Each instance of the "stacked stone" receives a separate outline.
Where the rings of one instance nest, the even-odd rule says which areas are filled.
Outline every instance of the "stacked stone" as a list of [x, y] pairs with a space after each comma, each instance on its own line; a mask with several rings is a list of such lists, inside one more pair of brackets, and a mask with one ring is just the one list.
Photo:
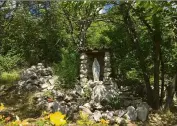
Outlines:
[[105, 52], [105, 56], [104, 59], [105, 63], [104, 72], [104, 81], [110, 80], [109, 79], [109, 77], [111, 73], [111, 69], [110, 58], [110, 53], [109, 52]]
[[82, 86], [88, 81], [87, 76], [88, 71], [87, 66], [87, 60], [88, 62], [87, 55], [84, 53], [83, 52], [80, 56], [81, 63], [80, 66], [80, 83]]
[[[54, 88], [55, 84], [55, 83], [58, 79], [58, 77], [54, 76], [53, 77], [53, 72], [51, 67], [47, 67], [46, 69], [42, 63], [38, 63], [36, 66], [32, 66], [29, 68], [25, 70], [21, 73], [21, 78], [19, 82], [18, 80], [19, 89], [27, 89], [24, 91], [28, 90], [26, 91], [35, 91], [39, 90], [46, 91]], [[24, 90], [19, 90], [20, 92]]]

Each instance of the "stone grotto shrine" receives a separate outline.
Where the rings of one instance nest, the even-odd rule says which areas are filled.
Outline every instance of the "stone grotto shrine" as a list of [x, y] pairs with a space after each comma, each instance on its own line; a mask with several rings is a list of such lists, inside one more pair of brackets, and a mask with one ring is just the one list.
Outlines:
[[85, 91], [83, 90], [89, 90], [91, 93], [91, 100], [94, 102], [100, 103], [101, 101], [114, 97], [118, 95], [118, 91], [117, 86], [114, 81], [111, 77], [111, 62], [110, 64], [111, 55], [109, 49], [83, 49], [81, 50], [80, 51], [80, 84], [82, 88], [83, 92]]
[[[103, 83], [104, 83], [109, 80], [109, 79], [111, 72], [110, 55], [110, 53], [108, 49], [104, 49], [98, 50], [99, 49], [95, 49], [91, 50], [81, 50], [80, 53], [80, 81], [81, 85], [89, 81], [90, 80], [94, 81], [94, 75], [95, 75], [93, 71], [94, 71], [93, 69], [95, 68], [99, 75], [98, 81], [103, 81]], [[99, 67], [93, 67], [97, 65]]]

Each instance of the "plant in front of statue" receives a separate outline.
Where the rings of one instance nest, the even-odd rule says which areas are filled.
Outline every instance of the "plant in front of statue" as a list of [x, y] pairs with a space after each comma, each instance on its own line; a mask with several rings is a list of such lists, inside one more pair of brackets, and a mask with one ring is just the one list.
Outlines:
[[121, 107], [121, 103], [119, 97], [118, 96], [116, 97], [117, 96], [109, 98], [108, 102], [108, 106], [109, 104], [112, 108], [116, 109], [119, 109]]
[[95, 123], [93, 121], [89, 120], [89, 115], [81, 111], [80, 110], [79, 117], [80, 115], [80, 119], [76, 121], [76, 124], [79, 126], [91, 126]]
[[86, 99], [90, 99], [91, 95], [91, 88], [87, 85], [85, 86], [84, 86], [83, 90], [84, 92], [83, 97]]

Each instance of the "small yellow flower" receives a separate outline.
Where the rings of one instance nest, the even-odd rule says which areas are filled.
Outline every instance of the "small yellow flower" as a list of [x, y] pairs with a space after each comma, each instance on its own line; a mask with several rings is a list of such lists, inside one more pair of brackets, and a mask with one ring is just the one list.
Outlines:
[[100, 119], [102, 120], [99, 121], [103, 124], [109, 124], [109, 120]]
[[0, 107], [0, 111], [4, 110], [5, 108], [3, 103], [1, 103]]
[[65, 114], [64, 116], [61, 112], [56, 112], [54, 113], [49, 115], [51, 123], [52, 123], [56, 126], [62, 126], [66, 124], [66, 120], [63, 118], [65, 118]]

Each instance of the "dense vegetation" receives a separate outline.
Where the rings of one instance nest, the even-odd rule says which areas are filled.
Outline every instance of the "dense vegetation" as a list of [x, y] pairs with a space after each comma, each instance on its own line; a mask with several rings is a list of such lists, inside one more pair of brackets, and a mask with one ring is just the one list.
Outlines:
[[78, 2], [74, 1], [62, 2], [51, 2], [47, 1], [19, 2], [3, 1], [0, 6], [0, 64], [1, 82], [7, 81], [8, 76], [12, 76], [12, 80], [14, 80], [18, 77], [15, 72], [24, 67], [42, 62], [46, 65], [52, 65], [61, 78], [63, 78], [66, 84], [66, 87], [72, 87], [72, 83], [77, 79], [79, 62], [78, 61], [78, 54], [79, 48], [86, 47], [94, 48], [95, 47], [107, 47], [111, 48], [112, 57], [113, 77], [117, 78], [118, 84], [142, 84], [146, 85], [147, 101], [154, 109], [159, 109], [164, 102], [165, 90], [166, 88], [168, 91], [168, 101], [166, 104], [167, 109], [170, 105], [175, 91], [175, 80], [172, 84], [172, 77], [176, 78], [177, 62], [177, 4], [175, 1], [163, 2], [152, 1], [136, 2], [112, 2], [98, 2], [82, 1]]

